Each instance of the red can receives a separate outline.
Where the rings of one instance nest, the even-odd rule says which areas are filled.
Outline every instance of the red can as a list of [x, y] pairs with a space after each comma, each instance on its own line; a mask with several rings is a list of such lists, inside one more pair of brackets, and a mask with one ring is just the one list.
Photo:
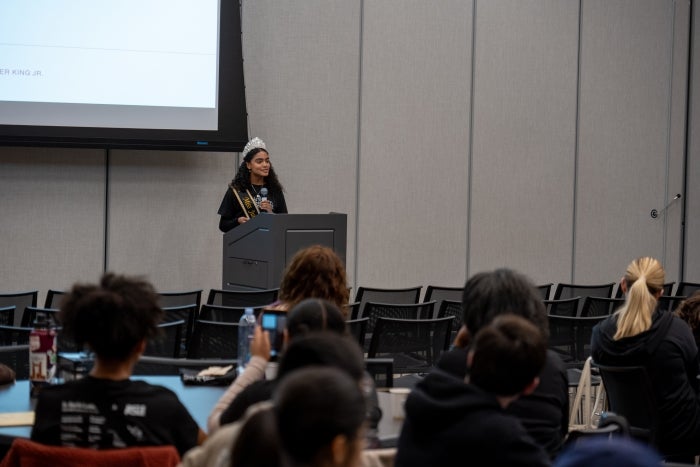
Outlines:
[[30, 397], [36, 397], [42, 387], [52, 384], [55, 380], [56, 374], [57, 349], [56, 334], [54, 329], [39, 325], [31, 330], [29, 341], [30, 389]]

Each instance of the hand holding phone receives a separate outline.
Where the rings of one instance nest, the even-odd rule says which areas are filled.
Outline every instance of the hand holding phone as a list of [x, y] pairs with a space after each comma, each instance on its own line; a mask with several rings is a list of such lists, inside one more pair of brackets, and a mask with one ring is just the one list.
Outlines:
[[286, 312], [268, 310], [264, 310], [261, 314], [261, 321], [262, 329], [269, 332], [269, 342], [271, 346], [271, 352], [270, 354], [272, 361], [282, 352], [284, 331], [286, 324]]
[[257, 356], [263, 358], [267, 361], [269, 361], [271, 357], [271, 346], [270, 341], [269, 332], [262, 329], [260, 325], [256, 325], [253, 338], [250, 345], [250, 350], [251, 356]]

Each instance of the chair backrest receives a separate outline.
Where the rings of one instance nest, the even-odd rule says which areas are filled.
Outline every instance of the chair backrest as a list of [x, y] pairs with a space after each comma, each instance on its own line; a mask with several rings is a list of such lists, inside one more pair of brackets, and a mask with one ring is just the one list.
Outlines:
[[394, 358], [394, 372], [398, 374], [413, 373], [426, 373], [435, 365], [439, 358], [449, 347], [452, 322], [452, 317], [421, 320], [422, 319], [396, 319], [379, 317], [371, 339], [367, 358]]
[[177, 320], [175, 321], [159, 323], [160, 335], [148, 341], [146, 346], [145, 355], [177, 358], [181, 354], [182, 336], [185, 330], [186, 320]]
[[361, 348], [365, 348], [365, 339], [367, 331], [367, 327], [369, 322], [369, 318], [359, 318], [357, 319], [346, 320], [347, 327], [349, 332], [355, 339], [359, 344]]
[[[675, 284], [675, 282], [671, 282], [667, 283], [663, 283], [663, 295], [668, 296], [673, 295], [672, 293], [673, 287]], [[615, 298], [624, 298], [624, 293], [621, 286], [618, 284], [615, 295]]]
[[207, 304], [214, 305], [219, 305], [233, 307], [259, 307], [271, 304], [278, 299], [279, 288], [274, 289], [252, 291], [230, 290], [211, 289], [207, 299]]
[[426, 288], [425, 294], [423, 300], [425, 302], [434, 300], [438, 302], [438, 306], [444, 300], [459, 301], [460, 303], [463, 297], [464, 287], [448, 287], [429, 285]]
[[638, 366], [627, 367], [603, 365], [595, 363], [602, 378], [611, 411], [626, 418], [629, 423], [631, 434], [655, 445], [658, 419], [657, 407], [651, 381], [645, 368]]
[[199, 310], [201, 302], [202, 289], [197, 290], [185, 291], [161, 292], [158, 293], [160, 307], [171, 307], [189, 305], [195, 304]]
[[[238, 323], [243, 315], [247, 307], [232, 307], [207, 304], [202, 304], [198, 318], [205, 321], [230, 322]], [[253, 307], [256, 318], [264, 307], [265, 306], [260, 306], [258, 307]]]
[[46, 300], [45, 298], [44, 308], [51, 308], [55, 309], [59, 309], [62, 301], [68, 293], [68, 292], [60, 290], [49, 289], [47, 293]]
[[164, 323], [181, 320], [185, 321], [185, 331], [182, 337], [182, 343], [181, 347], [186, 353], [186, 346], [187, 346], [192, 334], [195, 321], [199, 310], [196, 304], [190, 304], [192, 305], [187, 305], [172, 307], [163, 307], [164, 314], [163, 321]]
[[688, 282], [682, 281], [684, 282], [679, 282], [678, 286], [676, 290], [675, 295], [680, 296], [689, 296], [696, 292], [696, 291], [700, 290], [700, 283]]
[[32, 328], [26, 327], [20, 327], [0, 325], [0, 346], [25, 345], [29, 345], [29, 338]]
[[2, 464], [7, 466], [24, 465], [30, 466], [49, 465], [53, 467], [65, 467], [95, 465], [102, 467], [120, 467], [126, 465], [133, 467], [144, 467], [154, 465], [165, 467], [173, 467], [178, 465], [180, 458], [179, 453], [173, 445], [153, 446], [136, 446], [117, 449], [99, 450], [95, 449], [44, 445], [27, 439], [15, 438]]
[[545, 284], [539, 285], [536, 286], [541, 296], [542, 300], [548, 300], [551, 290], [553, 283], [549, 283]]
[[543, 302], [548, 315], [567, 316], [577, 316], [581, 300], [580, 296], [571, 298], [554, 300], [544, 300]]
[[612, 282], [611, 283], [592, 285], [571, 284], [559, 283], [556, 288], [554, 294], [553, 299], [558, 300], [576, 297], [580, 297], [578, 314], [580, 317], [580, 313], [583, 303], [583, 299], [588, 296], [608, 298], [612, 297], [614, 285], [616, 284]]
[[345, 313], [346, 319], [351, 320], [355, 320], [359, 318], [360, 312], [360, 302], [353, 302], [347, 304], [342, 307], [345, 309], [341, 310]]
[[210, 358], [233, 359], [237, 358], [238, 348], [238, 323], [218, 322], [201, 320], [197, 320], [195, 324], [195, 328], [190, 342], [188, 346], [187, 358], [192, 359]]
[[11, 324], [18, 327], [21, 323], [21, 315], [26, 306], [37, 306], [38, 292], [36, 289], [31, 291], [7, 293], [0, 293], [0, 307], [15, 306], [15, 317], [14, 315], [15, 322]]
[[463, 310], [461, 301], [443, 300], [438, 309], [437, 318], [441, 318], [449, 316], [453, 317], [453, 321], [451, 334], [452, 334], [451, 338], [452, 342], [463, 323]]
[[49, 323], [54, 326], [59, 326], [60, 324], [58, 318], [59, 309], [55, 308], [44, 308], [31, 306], [27, 306], [23, 311], [20, 325], [23, 327], [31, 327], [35, 321], [38, 315], [44, 315]]
[[360, 303], [360, 317], [367, 316], [364, 309], [367, 302], [376, 302], [402, 304], [413, 304], [418, 303], [422, 286], [416, 287], [391, 289], [383, 288], [358, 287], [354, 301]]
[[13, 369], [17, 380], [28, 379], [30, 374], [29, 363], [29, 344], [23, 345], [4, 345], [0, 346], [0, 362]]
[[14, 326], [15, 322], [15, 313], [16, 307], [14, 305], [10, 306], [0, 307], [0, 325]]
[[142, 355], [135, 366], [133, 373], [135, 375], [180, 375], [183, 369], [200, 370], [213, 366], [226, 366], [230, 365], [237, 366], [237, 360], [233, 359], [190, 359], [180, 358], [158, 357]]
[[600, 322], [607, 318], [607, 316], [580, 317], [548, 315], [549, 331], [549, 348], [554, 351], [560, 354], [567, 365], [572, 368], [582, 368], [586, 360], [591, 354], [590, 344], [593, 327]]
[[675, 311], [678, 306], [681, 302], [687, 298], [686, 296], [675, 296], [661, 295], [658, 300], [658, 306], [659, 310], [672, 312]]
[[362, 313], [361, 318], [369, 318], [367, 332], [371, 334], [373, 332], [376, 322], [379, 317], [402, 319], [432, 319], [434, 314], [435, 306], [435, 301], [420, 303], [390, 303], [368, 302], [366, 303]]
[[625, 300], [621, 298], [614, 298], [592, 297], [589, 296], [584, 298], [584, 300], [580, 316], [584, 317], [591, 316], [607, 316], [611, 314], [621, 306], [624, 304]]

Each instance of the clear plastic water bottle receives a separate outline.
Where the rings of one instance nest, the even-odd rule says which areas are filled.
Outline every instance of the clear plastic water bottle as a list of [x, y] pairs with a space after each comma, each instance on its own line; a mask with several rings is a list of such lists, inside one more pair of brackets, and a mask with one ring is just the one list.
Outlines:
[[250, 344], [253, 338], [256, 324], [256, 319], [253, 312], [253, 308], [246, 308], [239, 322], [238, 333], [238, 373], [241, 373], [250, 359]]
[[29, 336], [30, 393], [30, 398], [35, 398], [43, 387], [55, 383], [56, 376], [57, 348], [56, 332], [54, 328], [50, 326], [46, 318], [43, 314], [37, 314], [36, 318]]

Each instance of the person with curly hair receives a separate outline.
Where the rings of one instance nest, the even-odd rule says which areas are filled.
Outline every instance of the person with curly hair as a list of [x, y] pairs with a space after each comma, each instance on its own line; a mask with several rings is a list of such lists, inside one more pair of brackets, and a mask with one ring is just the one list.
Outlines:
[[65, 335], [80, 345], [86, 344], [95, 355], [94, 366], [85, 378], [42, 389], [38, 396], [31, 439], [40, 443], [52, 445], [109, 449], [133, 446], [174, 445], [181, 455], [193, 447], [203, 442], [206, 436], [173, 392], [165, 388], [130, 379], [134, 367], [146, 347], [147, 340], [157, 336], [164, 311], [159, 307], [157, 294], [151, 284], [143, 280], [109, 273], [103, 276], [98, 285], [75, 284], [62, 303], [59, 316]]
[[342, 310], [349, 300], [349, 290], [347, 286], [347, 278], [344, 263], [331, 248], [319, 245], [314, 245], [301, 250], [296, 253], [286, 268], [280, 285], [279, 296], [279, 301], [269, 308], [285, 311], [289, 310], [303, 300], [309, 298], [317, 298], [326, 300], [336, 305]]
[[260, 138], [255, 137], [248, 142], [241, 153], [243, 159], [235, 176], [225, 194], [218, 212], [220, 216], [219, 229], [223, 232], [227, 232], [263, 212], [272, 213], [288, 213], [282, 187], [270, 161], [270, 157], [265, 144]]
[[700, 347], [700, 291], [698, 291], [680, 303], [678, 307], [675, 311], [675, 314], [688, 323], [691, 329], [697, 345]]

